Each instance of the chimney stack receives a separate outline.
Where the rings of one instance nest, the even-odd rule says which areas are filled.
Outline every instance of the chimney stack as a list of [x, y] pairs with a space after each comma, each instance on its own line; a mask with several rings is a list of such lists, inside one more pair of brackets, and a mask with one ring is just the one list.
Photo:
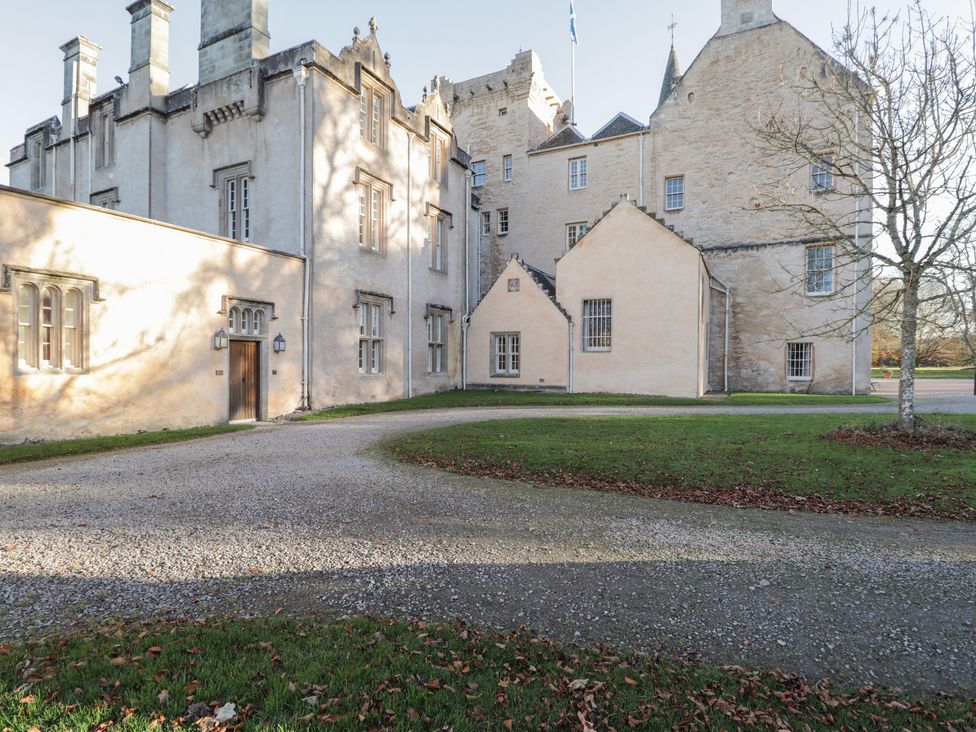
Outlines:
[[773, 12], [773, 0], [722, 0], [722, 25], [716, 36], [724, 36], [772, 24], [779, 20]]
[[153, 97], [165, 97], [169, 92], [169, 38], [170, 15], [175, 8], [163, 0], [137, 0], [129, 5], [127, 9], [131, 16], [131, 62], [129, 70], [129, 93], [137, 107], [148, 107]]
[[203, 85], [250, 67], [254, 61], [266, 58], [270, 52], [270, 36], [268, 24], [268, 0], [201, 0], [201, 40], [199, 48], [199, 83]]
[[64, 53], [64, 95], [62, 103], [62, 125], [67, 133], [77, 133], [77, 120], [88, 115], [90, 101], [96, 96], [96, 89], [98, 54], [102, 48], [81, 35], [60, 46], [60, 50]]

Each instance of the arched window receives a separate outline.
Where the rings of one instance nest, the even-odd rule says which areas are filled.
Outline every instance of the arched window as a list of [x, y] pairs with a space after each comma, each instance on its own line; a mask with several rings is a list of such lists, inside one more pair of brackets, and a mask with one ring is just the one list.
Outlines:
[[240, 310], [236, 307], [232, 307], [229, 312], [229, 329], [231, 333], [236, 333], [239, 331], [240, 323]]
[[261, 310], [255, 310], [254, 314], [253, 335], [259, 336], [263, 334], [264, 330], [264, 312]]
[[245, 308], [242, 312], [241, 334], [249, 335], [251, 331], [252, 313], [250, 308]]
[[18, 294], [18, 362], [20, 367], [37, 367], [36, 336], [37, 298], [37, 289], [31, 285], [24, 284], [19, 287]]
[[63, 368], [83, 369], [82, 332], [83, 295], [79, 289], [71, 289], [65, 294], [63, 312]]
[[40, 343], [40, 363], [42, 367], [58, 366], [58, 351], [59, 347], [58, 328], [58, 321], [60, 313], [59, 291], [52, 287], [45, 287], [41, 294]]

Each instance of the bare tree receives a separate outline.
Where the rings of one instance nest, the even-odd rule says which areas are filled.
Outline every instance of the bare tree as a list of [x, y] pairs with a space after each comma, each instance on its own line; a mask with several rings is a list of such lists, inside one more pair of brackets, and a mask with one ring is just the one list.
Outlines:
[[[799, 97], [766, 115], [755, 128], [770, 163], [782, 171], [760, 195], [757, 207], [790, 218], [813, 239], [835, 244], [837, 270], [846, 274], [833, 296], [856, 303], [828, 327], [838, 331], [879, 318], [892, 320], [900, 331], [901, 369], [899, 396], [899, 426], [906, 431], [915, 432], [915, 374], [921, 308], [927, 301], [945, 297], [945, 265], [953, 261], [959, 275], [959, 249], [973, 247], [976, 228], [976, 38], [973, 21], [934, 17], [915, 0], [900, 15], [879, 17], [874, 9], [850, 8], [846, 25], [834, 34], [834, 56], [799, 60], [793, 87]], [[874, 276], [890, 280], [881, 302], [869, 285]]]
[[[962, 244], [957, 249], [957, 258], [951, 261], [945, 269], [945, 282], [949, 303], [962, 341], [976, 367], [976, 246]], [[976, 395], [976, 374], [974, 374], [974, 395]]]

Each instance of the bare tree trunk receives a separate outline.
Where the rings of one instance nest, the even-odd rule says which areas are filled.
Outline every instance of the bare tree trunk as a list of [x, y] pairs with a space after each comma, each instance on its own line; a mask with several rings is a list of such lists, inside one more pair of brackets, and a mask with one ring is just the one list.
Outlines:
[[914, 402], [915, 392], [915, 379], [917, 356], [917, 343], [919, 286], [915, 278], [912, 276], [907, 279], [903, 293], [901, 328], [901, 374], [899, 388], [899, 427], [903, 432], [914, 433], [916, 429], [916, 419]]

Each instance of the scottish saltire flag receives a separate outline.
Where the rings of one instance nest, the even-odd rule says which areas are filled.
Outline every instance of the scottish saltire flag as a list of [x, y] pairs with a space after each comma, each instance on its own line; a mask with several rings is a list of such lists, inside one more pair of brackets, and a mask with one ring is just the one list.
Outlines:
[[580, 45], [579, 44], [576, 26], [576, 16], [574, 4], [574, 0], [570, 0], [570, 30], [572, 42], [576, 45]]

